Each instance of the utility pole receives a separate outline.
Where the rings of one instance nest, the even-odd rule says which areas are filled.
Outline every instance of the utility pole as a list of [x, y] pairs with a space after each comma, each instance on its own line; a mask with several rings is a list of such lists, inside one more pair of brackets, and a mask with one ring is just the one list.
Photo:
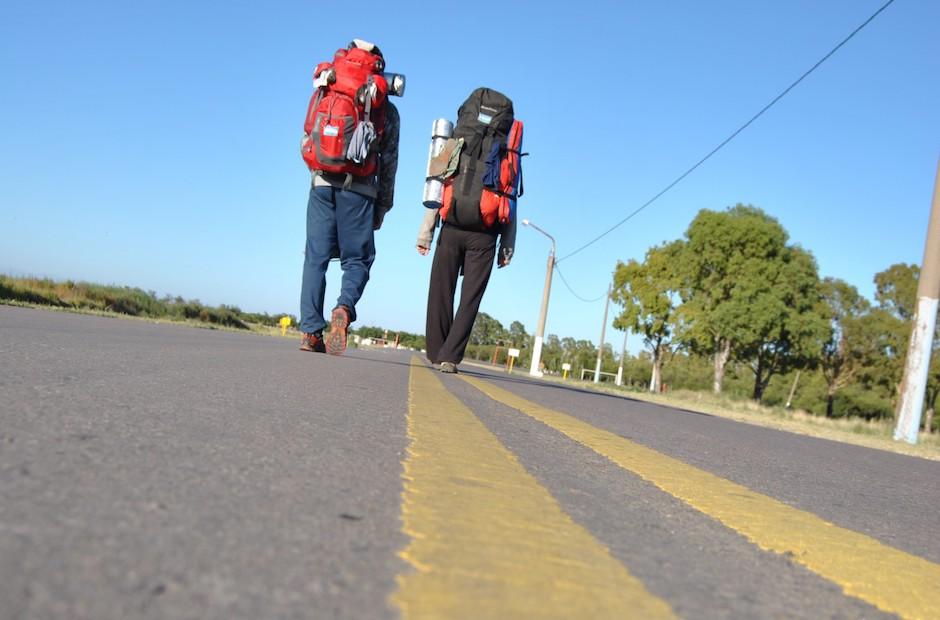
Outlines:
[[624, 332], [624, 336], [621, 356], [616, 380], [616, 384], [618, 387], [622, 385], [623, 381], [623, 373], [624, 361], [626, 353], [627, 338], [628, 334], [628, 330], [625, 328]]
[[897, 423], [894, 433], [894, 439], [916, 444], [919, 430], [930, 362], [940, 291], [940, 159], [938, 164], [924, 253], [918, 285], [916, 310], [901, 387], [901, 392], [896, 414]]
[[529, 375], [539, 377], [543, 374], [540, 369], [540, 361], [544, 337], [545, 325], [550, 293], [554, 264], [554, 245], [553, 250], [548, 259], [545, 281], [543, 289], [543, 294], [537, 326]]
[[609, 286], [607, 295], [605, 301], [605, 309], [600, 338], [600, 342], [598, 348], [598, 355], [596, 363], [594, 378], [593, 383], [599, 383], [602, 358], [604, 346], [605, 333], [607, 321], [609, 305], [612, 291], [612, 282]]
[[533, 351], [529, 374], [532, 376], [541, 377], [540, 362], [549, 299], [555, 261], [555, 241], [553, 237], [543, 230], [525, 218], [522, 222], [525, 226], [531, 227], [549, 238], [552, 244], [548, 260], [540, 312], [534, 339]]

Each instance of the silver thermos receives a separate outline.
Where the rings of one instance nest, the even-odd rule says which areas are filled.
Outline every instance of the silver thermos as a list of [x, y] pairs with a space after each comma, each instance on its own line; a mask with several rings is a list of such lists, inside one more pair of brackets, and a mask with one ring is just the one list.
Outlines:
[[453, 136], [454, 124], [446, 119], [436, 119], [432, 126], [432, 133], [426, 175], [426, 181], [423, 194], [423, 203], [425, 207], [436, 209], [442, 206], [443, 183], [439, 178], [430, 176], [430, 168], [432, 160], [440, 153], [447, 140]]
[[388, 87], [388, 94], [394, 96], [403, 97], [405, 90], [406, 79], [404, 74], [389, 73], [387, 72], [382, 74], [386, 80]]

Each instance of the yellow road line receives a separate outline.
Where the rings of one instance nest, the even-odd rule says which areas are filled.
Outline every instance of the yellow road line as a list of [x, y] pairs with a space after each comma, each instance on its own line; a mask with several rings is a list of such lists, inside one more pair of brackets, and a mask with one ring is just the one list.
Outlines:
[[887, 546], [870, 537], [834, 525], [808, 512], [800, 510], [635, 443], [613, 433], [599, 429], [569, 415], [548, 409], [482, 380], [461, 376], [468, 382], [489, 396], [540, 421], [593, 450], [744, 536], [762, 549], [787, 555], [810, 570], [839, 585], [848, 594], [904, 618], [940, 618], [940, 565]]
[[401, 555], [416, 570], [398, 577], [398, 590], [390, 600], [400, 608], [403, 618], [527, 618], [674, 618], [669, 605], [653, 595], [585, 529], [573, 521], [546, 490], [456, 397], [449, 393], [432, 371], [413, 359], [410, 373], [408, 431], [411, 442], [404, 465], [403, 529], [412, 539]]

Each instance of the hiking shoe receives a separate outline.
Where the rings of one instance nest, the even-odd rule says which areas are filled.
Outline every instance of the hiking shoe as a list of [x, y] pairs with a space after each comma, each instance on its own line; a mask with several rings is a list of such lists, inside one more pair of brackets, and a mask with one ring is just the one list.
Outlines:
[[341, 355], [346, 351], [348, 327], [350, 322], [348, 309], [343, 306], [338, 306], [332, 311], [331, 322], [331, 328], [327, 337], [326, 348], [327, 353], [334, 355]]
[[456, 364], [451, 362], [442, 362], [440, 365], [440, 372], [448, 374], [457, 374], [458, 372]]
[[322, 332], [307, 333], [305, 332], [302, 336], [302, 341], [300, 346], [300, 350], [309, 352], [326, 353], [326, 348], [322, 336]]

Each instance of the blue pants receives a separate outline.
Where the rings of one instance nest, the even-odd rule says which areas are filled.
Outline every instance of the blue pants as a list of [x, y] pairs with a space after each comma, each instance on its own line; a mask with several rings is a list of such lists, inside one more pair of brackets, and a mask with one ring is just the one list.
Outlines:
[[355, 320], [355, 306], [363, 293], [375, 255], [373, 224], [373, 199], [352, 191], [331, 187], [311, 187], [307, 210], [307, 236], [300, 305], [300, 328], [303, 332], [312, 333], [323, 329], [328, 324], [323, 315], [323, 309], [326, 281], [325, 277], [329, 261], [337, 248], [343, 273], [340, 294], [335, 305], [348, 307], [351, 321]]

